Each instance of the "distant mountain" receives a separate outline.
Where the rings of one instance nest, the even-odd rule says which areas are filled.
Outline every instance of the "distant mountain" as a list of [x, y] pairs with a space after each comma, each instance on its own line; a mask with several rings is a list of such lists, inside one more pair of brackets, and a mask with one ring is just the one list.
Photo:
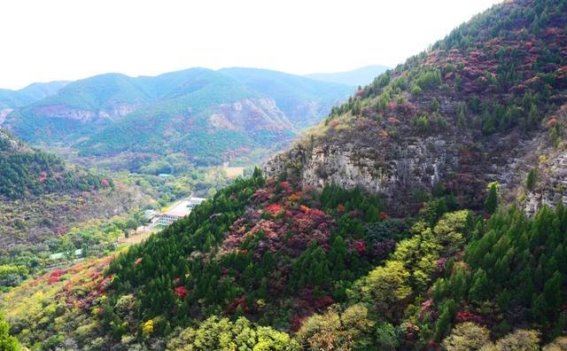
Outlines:
[[[329, 97], [337, 97], [341, 91], [353, 92], [353, 88], [347, 88], [348, 84], [323, 82], [300, 76], [269, 70], [245, 68], [229, 68], [218, 71], [233, 78], [243, 84], [249, 89], [258, 93], [265, 98], [273, 98], [278, 106], [296, 129], [302, 129], [319, 122], [321, 118], [329, 113], [328, 109], [334, 99]], [[316, 102], [328, 100], [322, 104]]]
[[356, 87], [360, 86], [364, 86], [372, 83], [373, 79], [386, 71], [389, 67], [381, 65], [372, 65], [363, 67], [350, 71], [327, 73], [315, 73], [306, 75], [305, 77], [321, 81], [348, 85]]
[[120, 74], [105, 74], [70, 83], [53, 95], [20, 108], [6, 117], [5, 126], [22, 138], [33, 143], [70, 146], [86, 156], [123, 158], [123, 153], [129, 153], [129, 168], [141, 158], [152, 159], [171, 152], [184, 154], [189, 161], [199, 164], [213, 164], [236, 159], [258, 158], [269, 150], [281, 148], [289, 143], [299, 131], [318, 122], [338, 103], [344, 100], [353, 90], [351, 86], [319, 81], [274, 71], [242, 68], [230, 68], [217, 71], [201, 68], [194, 68], [152, 77], [130, 77]]
[[53, 81], [55, 82], [39, 83], [34, 83], [22, 89], [18, 90], [0, 89], [0, 109], [13, 108], [21, 107], [55, 94], [68, 83], [64, 81]]

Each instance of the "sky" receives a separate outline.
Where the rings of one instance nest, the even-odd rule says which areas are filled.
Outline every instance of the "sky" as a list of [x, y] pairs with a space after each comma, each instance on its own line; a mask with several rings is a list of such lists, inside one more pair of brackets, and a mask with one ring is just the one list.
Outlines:
[[344, 71], [375, 64], [393, 66], [420, 52], [449, 33], [452, 29], [501, 0], [215, 0], [1, 0], [0, 5], [0, 42], [2, 46], [0, 57], [0, 88], [19, 89], [31, 83], [58, 80], [74, 80], [109, 72], [118, 72], [132, 76], [157, 74], [194, 67], [222, 68], [239, 66], [265, 68], [298, 74]]

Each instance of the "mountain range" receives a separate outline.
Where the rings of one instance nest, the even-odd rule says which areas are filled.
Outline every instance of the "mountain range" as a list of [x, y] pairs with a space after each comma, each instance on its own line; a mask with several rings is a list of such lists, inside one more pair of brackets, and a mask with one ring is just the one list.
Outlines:
[[84, 157], [126, 159], [128, 169], [135, 170], [136, 165], [172, 153], [181, 153], [189, 162], [199, 165], [218, 164], [227, 161], [239, 160], [243, 161], [258, 160], [270, 151], [283, 148], [302, 130], [320, 121], [333, 106], [344, 100], [355, 89], [348, 85], [324, 82], [274, 71], [243, 68], [229, 68], [216, 71], [202, 68], [196, 68], [163, 74], [155, 77], [130, 77], [120, 74], [106, 74], [72, 82], [31, 103], [25, 104], [14, 98], [12, 108], [2, 126], [30, 143], [70, 147]]

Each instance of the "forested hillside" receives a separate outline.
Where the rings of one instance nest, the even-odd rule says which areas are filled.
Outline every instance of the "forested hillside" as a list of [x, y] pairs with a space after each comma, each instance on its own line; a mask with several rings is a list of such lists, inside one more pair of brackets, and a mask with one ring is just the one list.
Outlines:
[[94, 218], [107, 218], [124, 213], [141, 202], [141, 198], [130, 189], [122, 185], [117, 190], [112, 179], [75, 166], [68, 165], [58, 157], [32, 148], [13, 137], [4, 130], [0, 130], [0, 241], [2, 245], [0, 252], [5, 253], [17, 244], [37, 244], [47, 239], [59, 236], [68, 230], [72, 225]]
[[[566, 120], [567, 54], [565, 1], [510, 1], [480, 15], [455, 30], [431, 49], [407, 60], [404, 64], [376, 78], [374, 82], [358, 91], [346, 104], [334, 109], [329, 118], [309, 133], [291, 150], [273, 159], [266, 168], [269, 174], [287, 173], [299, 177], [303, 184], [318, 187], [333, 183], [346, 187], [360, 186], [371, 192], [384, 194], [391, 210], [403, 215], [418, 208], [423, 194], [441, 191], [454, 194], [461, 205], [480, 209], [485, 190], [490, 182], [499, 181], [503, 193], [519, 200], [532, 199], [534, 210], [543, 204], [550, 204], [565, 195], [558, 185], [560, 175], [546, 170], [561, 167], [563, 146], [562, 137]], [[535, 187], [540, 195], [532, 197], [524, 186], [529, 171], [541, 170]]]
[[0, 196], [10, 200], [21, 198], [32, 195], [39, 195], [49, 193], [69, 191], [81, 191], [96, 190], [103, 187], [112, 187], [111, 181], [77, 168], [73, 169], [66, 166], [62, 160], [53, 155], [30, 148], [12, 137], [4, 131], [0, 129], [0, 171], [2, 175], [0, 179]]

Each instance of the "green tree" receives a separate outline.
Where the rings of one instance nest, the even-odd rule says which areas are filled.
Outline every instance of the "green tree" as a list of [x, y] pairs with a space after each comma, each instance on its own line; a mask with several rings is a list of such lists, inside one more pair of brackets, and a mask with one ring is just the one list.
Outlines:
[[537, 180], [537, 170], [535, 169], [531, 169], [528, 174], [527, 180], [526, 182], [527, 188], [531, 191], [533, 191]]
[[456, 309], [457, 305], [454, 300], [450, 299], [443, 304], [441, 309], [441, 313], [435, 325], [435, 339], [440, 340], [450, 330], [451, 324], [452, 319]]
[[488, 193], [487, 197], [485, 201], [485, 210], [486, 212], [491, 214], [495, 212], [497, 208], [498, 204], [498, 184], [494, 182], [489, 184], [488, 189]]
[[3, 316], [0, 314], [0, 351], [17, 351], [22, 349], [19, 343], [16, 338], [10, 335], [10, 328], [9, 324], [5, 321]]
[[370, 304], [375, 306], [378, 312], [392, 320], [396, 318], [403, 309], [402, 302], [411, 295], [412, 289], [409, 283], [410, 274], [401, 261], [387, 261], [385, 266], [377, 267], [364, 278], [358, 281], [351, 292], [351, 296], [355, 299], [359, 299]]
[[364, 304], [354, 304], [343, 311], [337, 306], [333, 306], [324, 314], [311, 316], [305, 321], [296, 336], [302, 344], [307, 346], [307, 350], [367, 350], [373, 345], [371, 334], [375, 323], [368, 317], [368, 310]]
[[481, 326], [471, 322], [465, 322], [455, 326], [449, 336], [443, 340], [442, 345], [448, 351], [473, 351], [481, 349], [482, 346], [490, 342], [490, 334], [489, 330]]
[[176, 351], [205, 351], [212, 350], [227, 351], [240, 350], [263, 351], [297, 351], [301, 350], [300, 345], [286, 333], [280, 332], [268, 327], [257, 326], [251, 323], [246, 318], [242, 317], [233, 322], [226, 318], [221, 319], [213, 315], [200, 324], [198, 328], [188, 328], [180, 332], [178, 336], [171, 339], [167, 346], [167, 350]]

